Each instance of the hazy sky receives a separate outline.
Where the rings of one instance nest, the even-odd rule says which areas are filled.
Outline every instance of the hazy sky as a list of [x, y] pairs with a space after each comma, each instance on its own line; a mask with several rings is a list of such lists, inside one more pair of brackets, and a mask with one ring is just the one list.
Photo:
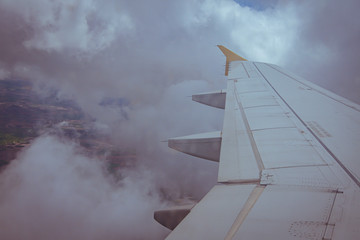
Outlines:
[[[135, 171], [123, 173], [128, 176], [120, 185], [104, 174], [101, 164], [84, 156], [77, 145], [51, 136], [42, 136], [0, 175], [0, 225], [9, 227], [0, 233], [0, 238], [13, 239], [25, 238], [30, 239], [124, 239], [163, 238], [168, 232], [152, 220], [152, 211], [166, 205], [159, 192], [164, 191], [173, 196], [191, 195], [198, 199], [216, 182], [217, 164], [183, 155], [170, 150], [161, 141], [171, 137], [222, 129], [223, 112], [193, 103], [186, 97], [194, 93], [226, 88], [223, 75], [225, 59], [215, 45], [222, 44], [250, 60], [277, 64], [340, 95], [360, 103], [360, 46], [360, 20], [357, 16], [360, 2], [355, 0], [339, 1], [272, 1], [192, 0], [178, 1], [70, 0], [65, 2], [58, 0], [0, 0], [0, 79], [25, 79], [31, 81], [40, 95], [46, 95], [49, 89], [58, 89], [58, 97], [76, 101], [84, 112], [96, 119], [95, 126], [104, 133], [112, 137], [115, 145], [135, 147], [138, 153], [139, 163]], [[106, 97], [127, 99], [130, 104], [122, 109], [99, 104]], [[14, 222], [18, 227], [12, 229]]]

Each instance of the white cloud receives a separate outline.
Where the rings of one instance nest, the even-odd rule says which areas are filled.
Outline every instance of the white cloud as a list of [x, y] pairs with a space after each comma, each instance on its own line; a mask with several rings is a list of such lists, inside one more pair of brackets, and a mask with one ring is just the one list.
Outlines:
[[128, 33], [135, 27], [130, 17], [121, 7], [120, 3], [113, 5], [112, 2], [102, 2], [91, 0], [73, 0], [64, 2], [59, 0], [51, 1], [44, 0], [30, 1], [23, 0], [17, 1], [13, 1], [1, 0], [2, 6], [22, 17], [32, 30], [32, 37], [23, 43], [29, 49], [34, 49], [50, 51], [67, 51], [74, 54], [93, 54], [98, 52], [109, 46], [119, 35]]
[[[118, 183], [105, 174], [104, 167], [100, 161], [89, 158], [79, 152], [79, 148], [72, 142], [64, 141], [52, 136], [44, 136], [35, 140], [27, 150], [22, 153], [18, 159], [12, 162], [0, 176], [0, 189], [2, 193], [0, 199], [0, 223], [2, 227], [1, 238], [10, 240], [21, 239], [93, 239], [160, 239], [168, 232], [162, 229], [152, 220], [153, 210], [162, 206], [152, 184], [152, 174], [145, 170], [141, 172], [141, 176], [132, 176], [132, 172], [127, 172], [125, 179]], [[138, 226], [135, 232], [133, 226]]]
[[200, 3], [198, 8], [193, 9], [189, 7], [189, 10], [184, 21], [185, 26], [190, 30], [197, 29], [207, 26], [212, 25], [214, 30], [219, 30], [215, 33], [223, 35], [223, 39], [244, 53], [245, 57], [254, 61], [261, 61], [275, 63], [284, 63], [287, 52], [294, 46], [300, 22], [294, 5], [287, 5], [281, 8], [268, 8], [263, 11], [259, 11], [246, 7], [241, 6], [232, 0], [220, 1], [206, 0]]

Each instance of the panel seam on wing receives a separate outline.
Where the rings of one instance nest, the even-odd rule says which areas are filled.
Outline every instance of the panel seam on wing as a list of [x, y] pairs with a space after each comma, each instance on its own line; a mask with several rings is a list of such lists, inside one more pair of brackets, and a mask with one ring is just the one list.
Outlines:
[[325, 96], [330, 98], [335, 101], [353, 109], [360, 112], [360, 110], [354, 106], [352, 106], [343, 102], [340, 100], [333, 97], [310, 86], [309, 86], [301, 81], [289, 75], [278, 69], [277, 69], [269, 64], [265, 63], [264, 64], [273, 69], [286, 76], [303, 85], [309, 88], [311, 89], [309, 90], [313, 90]]
[[243, 118], [244, 123], [246, 128], [247, 134], [250, 141], [253, 152], [259, 169], [259, 171], [262, 171], [264, 169], [264, 165], [261, 158], [260, 154], [253, 136], [252, 133], [249, 123], [242, 105], [239, 99], [236, 85], [234, 82], [234, 93], [236, 100], [237, 103], [239, 107], [239, 109]]
[[265, 188], [265, 186], [256, 186], [252, 192], [251, 193], [245, 204], [239, 213], [236, 219], [230, 229], [225, 238], [225, 240], [231, 240], [237, 232], [241, 225], [245, 220], [247, 216], [261, 195]]
[[278, 96], [294, 115], [309, 132], [318, 142], [325, 150], [345, 172], [353, 181], [359, 188], [360, 186], [360, 180], [353, 174], [351, 170], [346, 167], [336, 156], [313, 131], [300, 117], [294, 110], [276, 90], [265, 76], [260, 70], [255, 62], [253, 62], [254, 65], [259, 72], [268, 84]]

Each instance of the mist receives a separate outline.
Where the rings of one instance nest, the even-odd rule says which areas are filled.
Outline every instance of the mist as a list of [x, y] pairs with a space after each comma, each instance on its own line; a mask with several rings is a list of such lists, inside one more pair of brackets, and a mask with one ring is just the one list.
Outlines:
[[[167, 148], [167, 144], [161, 141], [173, 137], [222, 129], [223, 111], [191, 102], [191, 94], [225, 88], [224, 65], [225, 59], [215, 45], [222, 44], [250, 60], [277, 64], [350, 100], [360, 103], [359, 55], [360, 21], [357, 17], [358, 1], [303, 1], [299, 2], [275, 1], [190, 0], [186, 1], [100, 1], [92, 0], [52, 1], [0, 0], [0, 79], [24, 79], [32, 82], [35, 90], [41, 96], [46, 96], [55, 88], [59, 99], [71, 99], [88, 115], [94, 119], [94, 128], [111, 139], [114, 145], [137, 149], [137, 163], [134, 169], [124, 169], [121, 173], [125, 178], [119, 182], [106, 173], [101, 159], [85, 155], [74, 139], [65, 139], [60, 136], [46, 134], [36, 139], [1, 174], [0, 222], [3, 227], [0, 237], [8, 239], [163, 239], [169, 232], [151, 218], [153, 211], [174, 204], [171, 200], [189, 196], [198, 200], [216, 183], [218, 164], [184, 155]], [[105, 98], [125, 99], [129, 104], [121, 107], [100, 105]]]

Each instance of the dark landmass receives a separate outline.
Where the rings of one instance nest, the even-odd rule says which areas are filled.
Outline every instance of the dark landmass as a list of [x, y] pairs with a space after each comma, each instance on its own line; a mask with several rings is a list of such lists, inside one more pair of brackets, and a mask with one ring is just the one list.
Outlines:
[[52, 129], [58, 129], [64, 137], [71, 139], [76, 139], [85, 150], [86, 154], [93, 156], [94, 155], [107, 161], [109, 171], [114, 172], [120, 167], [132, 167], [136, 162], [136, 154], [135, 150], [129, 149], [122, 149], [118, 146], [114, 146], [106, 137], [99, 134], [91, 127], [91, 118], [87, 117], [74, 102], [67, 100], [61, 100], [57, 98], [56, 91], [45, 97], [38, 96], [32, 89], [31, 83], [27, 81], [15, 80], [0, 80], [0, 168], [2, 168], [15, 159], [19, 151], [31, 143], [32, 140], [41, 134]]

